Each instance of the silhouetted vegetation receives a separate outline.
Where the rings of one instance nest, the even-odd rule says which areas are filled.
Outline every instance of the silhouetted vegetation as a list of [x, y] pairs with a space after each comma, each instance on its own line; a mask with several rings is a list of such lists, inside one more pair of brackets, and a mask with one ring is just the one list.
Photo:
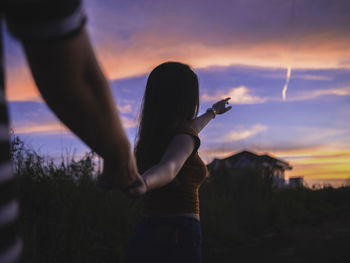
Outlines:
[[[96, 183], [95, 154], [90, 152], [78, 161], [73, 158], [57, 163], [38, 154], [24, 145], [17, 137], [13, 139], [11, 153], [18, 181], [18, 194], [21, 206], [20, 224], [25, 244], [23, 258], [23, 262], [106, 262], [119, 262], [125, 245], [137, 219], [142, 212], [142, 199], [129, 199], [119, 191], [108, 191], [98, 188]], [[218, 260], [227, 251], [235, 247], [250, 243], [257, 238], [272, 233], [276, 233], [298, 225], [313, 225], [330, 217], [338, 216], [350, 211], [350, 187], [335, 189], [330, 187], [314, 191], [306, 188], [290, 189], [278, 189], [272, 186], [269, 180], [264, 179], [260, 171], [232, 171], [221, 169], [211, 176], [200, 188], [201, 216], [204, 240], [203, 245], [204, 262], [223, 262]]]
[[[336, 189], [328, 187], [314, 191], [308, 188], [278, 188], [273, 186], [270, 177], [264, 177], [260, 170], [228, 170], [223, 168], [216, 171], [202, 186], [200, 191], [201, 207], [201, 219], [204, 235], [203, 251], [204, 255], [204, 262], [223, 262], [226, 256], [236, 254], [235, 259], [244, 260], [235, 253], [229, 253], [232, 248], [247, 245], [254, 243], [257, 238], [267, 236], [300, 226], [313, 226], [333, 218], [341, 217], [346, 213], [350, 213], [350, 187], [344, 187]], [[261, 260], [261, 255], [256, 255], [255, 260]], [[305, 236], [309, 235], [305, 230]], [[243, 258], [246, 263], [247, 258]]]

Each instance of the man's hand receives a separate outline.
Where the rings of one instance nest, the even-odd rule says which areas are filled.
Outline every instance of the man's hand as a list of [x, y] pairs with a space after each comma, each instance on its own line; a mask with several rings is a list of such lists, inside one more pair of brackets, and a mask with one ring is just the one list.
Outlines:
[[141, 175], [136, 182], [134, 184], [124, 191], [128, 196], [133, 197], [138, 197], [144, 195], [147, 191], [148, 190], [147, 185], [145, 180]]
[[129, 154], [125, 153], [126, 154], [121, 156], [124, 158], [106, 159], [104, 161], [104, 167], [103, 172], [98, 178], [98, 185], [103, 188], [111, 190], [116, 189], [126, 190], [126, 189], [140, 181], [140, 175], [137, 168], [134, 156], [130, 152]]

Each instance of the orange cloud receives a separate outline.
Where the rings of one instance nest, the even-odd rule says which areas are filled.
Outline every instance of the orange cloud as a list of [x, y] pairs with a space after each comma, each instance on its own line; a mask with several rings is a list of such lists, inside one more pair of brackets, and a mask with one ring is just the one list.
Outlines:
[[[116, 36], [107, 36], [105, 42], [99, 44], [95, 47], [98, 58], [108, 78], [112, 80], [148, 74], [156, 65], [168, 60], [182, 61], [191, 65], [196, 69], [218, 66], [243, 65], [276, 68], [285, 68], [288, 64], [294, 69], [350, 68], [350, 64], [343, 61], [350, 61], [350, 45], [346, 44], [350, 42], [350, 36], [334, 36], [330, 34], [316, 34], [305, 37], [301, 40], [295, 39], [276, 38], [265, 40], [251, 40], [239, 37], [219, 46], [207, 43], [200, 38], [190, 38], [187, 32], [171, 32], [161, 34], [151, 30], [140, 33], [135, 33], [128, 42], [123, 42]], [[7, 97], [10, 101], [21, 100], [38, 100], [39, 96], [26, 65], [20, 65], [14, 68], [9, 68], [7, 85], [8, 89]], [[291, 52], [290, 45], [294, 47]]]
[[6, 86], [6, 97], [8, 101], [42, 101], [40, 94], [32, 77], [27, 65], [20, 65], [13, 67], [9, 67], [7, 71]]
[[[277, 68], [286, 68], [288, 64], [294, 69], [350, 68], [350, 41], [348, 11], [348, 0], [328, 1], [319, 1], [318, 6], [309, 1], [292, 1], [288, 3], [283, 0], [274, 1], [242, 0], [231, 1], [227, 0], [218, 1], [202, 0], [200, 4], [183, 0], [175, 1], [155, 0], [151, 4], [147, 1], [137, 1], [137, 3], [121, 5], [110, 1], [106, 4], [93, 0], [86, 3], [89, 19], [88, 27], [100, 62], [108, 78], [112, 80], [147, 74], [158, 64], [168, 60], [176, 60], [191, 64], [195, 69], [216, 66], [242, 65]], [[23, 69], [24, 64], [15, 69], [10, 69], [8, 76], [8, 100], [37, 100], [38, 93], [35, 89], [28, 70]], [[15, 56], [7, 59], [19, 59]], [[10, 52], [16, 54], [21, 52]]]
[[[16, 123], [12, 124], [12, 128], [16, 134], [41, 134], [48, 135], [55, 134], [70, 133], [70, 130], [63, 124], [57, 121], [48, 121], [48, 122], [37, 124], [39, 123], [30, 123], [30, 122], [23, 124]], [[132, 119], [125, 116], [121, 116], [121, 118], [122, 124], [124, 129], [127, 129], [132, 128], [137, 126], [137, 121]]]
[[349, 58], [350, 48], [346, 43], [350, 42], [350, 37], [342, 36], [335, 37], [331, 34], [316, 34], [306, 37], [301, 40], [291, 38], [286, 40], [286, 39], [276, 37], [272, 39], [250, 42], [248, 40], [237, 38], [225, 44], [218, 46], [203, 42], [201, 38], [195, 39], [189, 39], [186, 33], [174, 33], [170, 32], [166, 35], [160, 35], [159, 33], [150, 31], [134, 35], [127, 47], [121, 44], [118, 45], [118, 39], [110, 43], [106, 42], [97, 47], [98, 55], [102, 63], [109, 78], [114, 79], [129, 77], [149, 73], [154, 66], [167, 60], [176, 60], [185, 62], [190, 64], [196, 68], [204, 68], [212, 66], [219, 66], [242, 65], [278, 68], [286, 68], [287, 65], [291, 65], [293, 69], [350, 68], [350, 64], [343, 62]]
[[34, 134], [38, 133], [43, 134], [55, 134], [66, 133], [70, 131], [62, 124], [58, 122], [49, 122], [51, 123], [37, 124], [32, 124], [28, 123], [27, 125], [23, 126], [16, 127], [15, 123], [12, 128], [16, 134]]

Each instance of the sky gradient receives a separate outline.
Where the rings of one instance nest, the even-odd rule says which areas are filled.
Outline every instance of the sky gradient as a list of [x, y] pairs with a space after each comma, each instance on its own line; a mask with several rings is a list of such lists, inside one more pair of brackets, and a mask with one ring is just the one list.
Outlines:
[[[109, 81], [117, 102], [116, 108], [120, 113], [129, 138], [133, 142], [137, 127], [137, 116], [148, 73], [161, 62], [172, 60], [187, 63], [193, 67], [199, 78], [200, 88], [201, 114], [217, 100], [230, 96], [233, 109], [224, 115], [216, 117], [200, 135], [202, 143], [199, 153], [207, 163], [213, 158], [222, 158], [245, 149], [258, 153], [268, 153], [289, 161], [293, 167], [292, 171], [287, 172], [287, 176], [302, 176], [306, 179], [344, 179], [350, 177], [350, 15], [350, 2], [343, 0], [334, 1], [326, 0], [285, 0], [185, 1], [137, 0], [133, 1], [87, 0], [85, 4], [88, 20], [87, 27], [100, 63]], [[7, 33], [5, 40], [7, 79], [7, 92], [13, 129], [22, 138], [44, 154], [59, 156], [74, 148], [79, 155], [88, 149], [58, 121], [43, 103], [31, 77], [20, 45]]]

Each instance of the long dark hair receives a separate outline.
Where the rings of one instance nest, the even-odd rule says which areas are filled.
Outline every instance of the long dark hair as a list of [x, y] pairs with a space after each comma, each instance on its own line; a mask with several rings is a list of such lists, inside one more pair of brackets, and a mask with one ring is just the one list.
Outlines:
[[183, 125], [189, 125], [193, 119], [197, 116], [199, 107], [199, 88], [198, 79], [196, 75], [188, 65], [177, 62], [166, 62], [153, 69], [148, 78], [140, 114], [140, 124], [136, 139], [135, 153], [139, 170], [143, 172], [151, 166], [159, 162], [164, 151], [174, 131], [179, 127]]

